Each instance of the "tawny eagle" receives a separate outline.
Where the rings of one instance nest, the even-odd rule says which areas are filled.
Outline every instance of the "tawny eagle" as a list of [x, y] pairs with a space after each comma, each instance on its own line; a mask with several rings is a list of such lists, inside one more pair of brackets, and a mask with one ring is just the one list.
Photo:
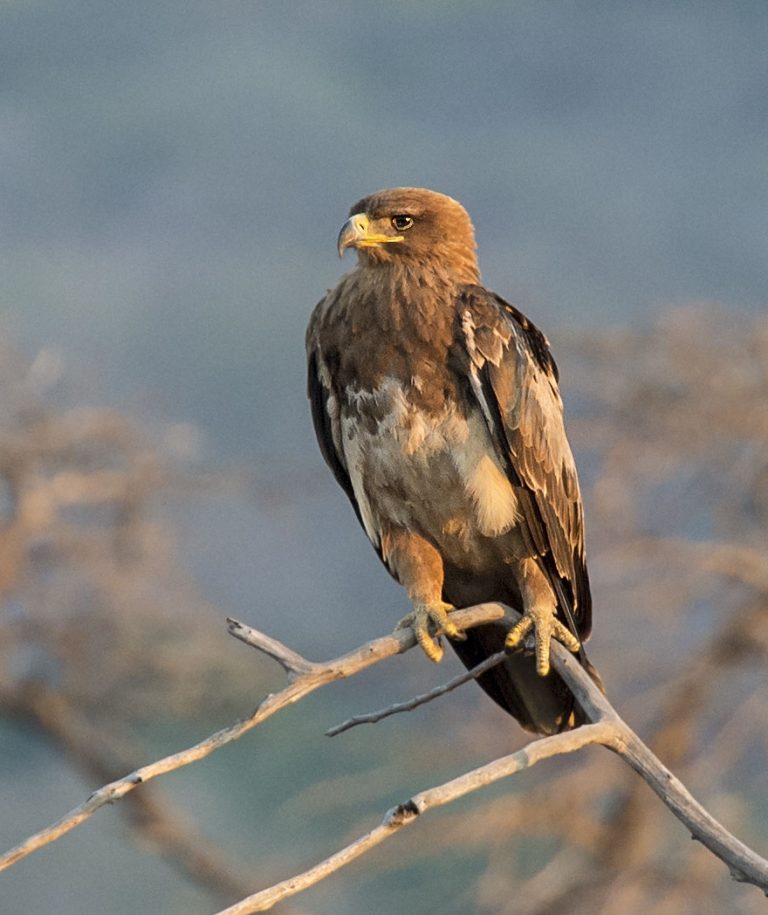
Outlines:
[[[550, 639], [561, 640], [597, 678], [581, 647], [591, 628], [591, 598], [585, 558], [583, 511], [575, 465], [565, 433], [557, 370], [545, 336], [517, 309], [480, 284], [473, 226], [464, 208], [452, 198], [426, 189], [405, 187], [379, 191], [355, 203], [338, 237], [339, 256], [349, 247], [357, 248], [359, 262], [315, 308], [308, 327], [309, 392], [315, 429], [324, 458], [348, 496], [367, 535], [391, 574], [404, 586], [414, 609], [400, 624], [412, 626], [424, 651], [433, 661], [441, 658], [440, 635], [445, 635], [468, 668], [506, 646], [509, 657], [478, 680], [485, 691], [527, 729], [549, 734], [578, 724], [582, 716], [569, 691], [549, 665]], [[460, 632], [450, 618], [451, 609], [488, 601], [502, 601], [524, 614], [516, 625], [493, 624]], [[535, 652], [524, 649], [525, 636], [534, 632]]]

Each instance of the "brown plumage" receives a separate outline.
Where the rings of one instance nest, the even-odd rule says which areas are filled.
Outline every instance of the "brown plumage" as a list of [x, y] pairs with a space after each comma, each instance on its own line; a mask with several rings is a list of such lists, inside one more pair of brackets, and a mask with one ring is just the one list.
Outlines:
[[[574, 463], [564, 430], [556, 367], [545, 338], [520, 311], [480, 285], [472, 221], [455, 200], [423, 188], [398, 188], [377, 192], [354, 205], [339, 237], [339, 254], [349, 246], [358, 249], [358, 265], [317, 305], [308, 327], [309, 391], [315, 428], [323, 456], [351, 501], [365, 532], [392, 575], [404, 585], [415, 609], [402, 623], [413, 626], [423, 650], [436, 661], [443, 652], [434, 637], [445, 634], [467, 667], [507, 645], [510, 658], [478, 680], [488, 694], [530, 730], [549, 734], [580, 723], [580, 712], [559, 676], [549, 670], [549, 639], [555, 637], [566, 643], [599, 682], [580, 645], [591, 632], [591, 601], [585, 559], [582, 506]], [[460, 633], [450, 619], [451, 608], [499, 600], [525, 613], [518, 626], [495, 624]], [[535, 631], [535, 657], [521, 646], [529, 630]]]

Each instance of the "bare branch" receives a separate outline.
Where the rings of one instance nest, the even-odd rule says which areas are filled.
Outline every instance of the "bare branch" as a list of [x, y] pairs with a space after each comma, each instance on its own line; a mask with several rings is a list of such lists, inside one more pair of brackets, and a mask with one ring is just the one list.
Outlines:
[[565, 753], [569, 753], [591, 744], [602, 744], [611, 739], [613, 729], [610, 724], [590, 724], [577, 729], [534, 741], [518, 751], [462, 775], [450, 781], [421, 792], [386, 813], [381, 824], [351, 844], [307, 871], [253, 895], [221, 911], [217, 915], [239, 915], [268, 910], [278, 902], [310, 887], [362, 855], [404, 827], [410, 825], [420, 814], [452, 802], [465, 795], [532, 766], [545, 759]]
[[689, 830], [691, 835], [726, 863], [733, 878], [741, 882], [752, 883], [768, 894], [768, 862], [735, 838], [696, 801], [681, 782], [670, 772], [623, 721], [577, 660], [560, 643], [552, 642], [553, 665], [572, 691], [592, 723], [574, 730], [533, 741], [517, 752], [494, 761], [448, 782], [422, 792], [387, 813], [379, 826], [307, 871], [257, 893], [222, 911], [218, 915], [241, 915], [270, 909], [278, 902], [310, 887], [341, 868], [377, 845], [421, 814], [532, 766], [553, 756], [572, 752], [592, 744], [602, 745], [616, 753], [639, 774], [672, 812]]
[[[626, 725], [575, 658], [560, 643], [552, 643], [552, 663], [572, 691], [590, 722], [576, 730], [536, 740], [513, 754], [501, 758], [443, 784], [426, 790], [388, 812], [379, 826], [308, 871], [247, 898], [224, 911], [228, 915], [262, 911], [323, 879], [364, 853], [425, 812], [530, 767], [543, 760], [593, 744], [605, 746], [621, 757], [642, 777], [695, 838], [727, 864], [733, 878], [768, 890], [768, 862], [736, 839], [708, 813]], [[65, 817], [0, 858], [0, 871], [73, 829], [103, 805], [123, 796], [140, 784], [198, 760], [239, 737], [281, 709], [327, 683], [350, 676], [379, 661], [412, 648], [416, 641], [409, 629], [369, 642], [344, 656], [325, 663], [311, 663], [279, 642], [241, 623], [230, 621], [230, 631], [243, 641], [275, 658], [289, 674], [289, 685], [277, 693], [268, 695], [251, 715], [194, 746], [142, 768], [100, 789]], [[454, 613], [460, 629], [504, 618], [514, 619], [517, 614], [499, 604], [485, 604]], [[472, 672], [454, 680], [471, 678]]]
[[[0, 872], [36, 851], [58, 839], [90, 818], [98, 809], [121, 798], [141, 784], [203, 759], [221, 747], [237, 739], [283, 708], [298, 701], [308, 694], [328, 683], [351, 676], [384, 659], [409, 650], [417, 643], [410, 629], [396, 630], [393, 634], [368, 642], [348, 654], [324, 663], [314, 664], [300, 657], [277, 641], [243, 624], [230, 621], [230, 629], [238, 638], [276, 658], [289, 672], [302, 668], [306, 671], [295, 676], [286, 688], [265, 697], [251, 715], [217, 732], [195, 745], [140, 768], [117, 780], [105, 785], [59, 820], [24, 841], [0, 857]], [[468, 628], [504, 618], [505, 608], [499, 604], [484, 604], [454, 613], [460, 628]]]
[[326, 731], [326, 736], [334, 737], [362, 723], [376, 723], [395, 714], [413, 710], [438, 698], [466, 683], [477, 678], [503, 661], [507, 655], [506, 651], [501, 651], [492, 655], [471, 669], [453, 678], [446, 683], [411, 699], [397, 703], [377, 711], [352, 717]]
[[297, 675], [307, 673], [319, 666], [312, 663], [277, 640], [239, 621], [228, 617], [227, 620], [228, 630], [231, 635], [246, 644], [259, 650], [279, 663], [292, 680]]
[[[238, 873], [230, 858], [197, 832], [194, 825], [166, 800], [158, 797], [149, 790], [130, 794], [120, 809], [139, 838], [153, 843], [164, 856], [178, 867], [185, 876], [210, 892], [216, 893], [222, 902], [239, 898], [250, 891], [251, 885], [247, 883], [243, 872]], [[0, 709], [21, 721], [41, 728], [86, 776], [103, 781], [114, 778], [118, 773], [116, 765], [107, 749], [108, 744], [101, 731], [88, 727], [77, 715], [77, 711], [66, 697], [41, 683], [32, 683], [10, 694], [0, 689]]]

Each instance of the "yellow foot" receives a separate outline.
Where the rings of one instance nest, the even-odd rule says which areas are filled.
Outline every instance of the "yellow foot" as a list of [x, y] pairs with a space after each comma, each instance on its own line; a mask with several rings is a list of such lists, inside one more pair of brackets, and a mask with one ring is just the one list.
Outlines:
[[450, 638], [463, 639], [464, 635], [449, 618], [449, 612], [455, 608], [451, 605], [442, 601], [428, 604], [414, 603], [414, 610], [397, 623], [396, 629], [412, 628], [419, 644], [430, 659], [436, 663], [442, 659], [444, 651], [439, 639], [440, 635], [444, 634]]
[[580, 642], [566, 626], [556, 618], [554, 608], [546, 606], [542, 607], [535, 607], [527, 611], [509, 632], [505, 641], [506, 648], [511, 649], [519, 646], [529, 632], [533, 629], [534, 633], [536, 662], [537, 673], [541, 676], [546, 676], [550, 669], [550, 642], [554, 638], [563, 644], [572, 652], [577, 653], [580, 648]]

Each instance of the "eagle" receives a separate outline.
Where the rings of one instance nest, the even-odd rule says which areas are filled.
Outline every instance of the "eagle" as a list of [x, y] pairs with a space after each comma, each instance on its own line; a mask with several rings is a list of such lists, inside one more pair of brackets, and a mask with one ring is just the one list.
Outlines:
[[[557, 368], [545, 336], [518, 309], [481, 284], [473, 225], [465, 209], [453, 198], [424, 188], [400, 187], [376, 192], [354, 204], [337, 238], [338, 255], [354, 247], [358, 263], [314, 308], [307, 331], [308, 392], [315, 431], [323, 457], [350, 500], [365, 533], [389, 572], [405, 588], [413, 609], [398, 625], [411, 627], [428, 658], [440, 661], [444, 635], [467, 668], [506, 648], [506, 660], [477, 678], [482, 688], [527, 730], [547, 735], [580, 725], [584, 715], [560, 676], [550, 668], [550, 644], [554, 637], [575, 653], [598, 684], [601, 680], [582, 649], [591, 629], [591, 595], [585, 557], [583, 508], [575, 464], [565, 431]], [[461, 632], [450, 618], [453, 608], [499, 601], [522, 613], [518, 621], [505, 620]]]

